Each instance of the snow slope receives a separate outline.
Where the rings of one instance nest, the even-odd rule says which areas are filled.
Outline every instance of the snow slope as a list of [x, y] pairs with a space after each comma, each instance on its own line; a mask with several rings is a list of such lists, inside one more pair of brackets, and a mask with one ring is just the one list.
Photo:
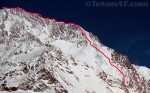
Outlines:
[[[36, 14], [29, 13], [19, 8], [14, 8], [10, 9], [3, 9], [0, 15], [0, 78], [0, 93], [7, 93], [9, 90], [13, 93], [36, 93], [34, 92], [43, 93], [149, 93], [150, 86], [149, 84], [150, 80], [149, 75], [149, 69], [148, 69], [130, 64], [130, 63], [127, 57], [117, 53], [112, 49], [105, 46], [100, 42], [98, 38], [91, 33], [87, 32], [83, 28], [80, 29], [72, 23], [57, 22], [56, 20], [52, 19], [46, 19]], [[126, 86], [122, 85], [122, 76], [117, 69], [112, 66], [104, 55], [91, 46], [91, 44], [100, 49], [103, 53], [109, 57], [113, 65], [114, 65], [124, 73], [126, 78]], [[83, 29], [83, 31], [91, 42], [89, 42], [80, 30]]]

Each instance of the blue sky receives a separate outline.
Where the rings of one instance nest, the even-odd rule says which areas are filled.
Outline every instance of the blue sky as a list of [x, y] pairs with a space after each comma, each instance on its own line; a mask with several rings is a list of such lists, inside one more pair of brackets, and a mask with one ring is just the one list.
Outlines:
[[[150, 68], [150, 59], [149, 61], [150, 55], [150, 2], [148, 7], [103, 7], [89, 6], [85, 5], [88, 1], [93, 2], [92, 0], [62, 0], [11, 0], [1, 0], [0, 6], [1, 8], [4, 6], [11, 8], [12, 7], [20, 7], [30, 12], [37, 12], [41, 14], [45, 17], [54, 18], [61, 21], [62, 20], [66, 22], [72, 22], [78, 24], [88, 31], [99, 37], [101, 42], [105, 45], [114, 49], [119, 53], [123, 54], [128, 56], [132, 64], [133, 63], [134, 64], [146, 66]], [[98, 0], [96, 1], [98, 2], [102, 2], [102, 0]], [[107, 0], [107, 1], [111, 2], [111, 0]]]

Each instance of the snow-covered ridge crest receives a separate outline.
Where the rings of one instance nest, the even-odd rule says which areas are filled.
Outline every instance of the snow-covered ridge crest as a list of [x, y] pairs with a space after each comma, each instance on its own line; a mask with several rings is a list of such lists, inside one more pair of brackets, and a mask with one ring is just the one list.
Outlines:
[[90, 45], [82, 34], [76, 26], [71, 23], [58, 22], [55, 20], [46, 20], [39, 16], [40, 15], [29, 14], [19, 8], [11, 9], [3, 9], [5, 10], [0, 18], [1, 21], [0, 26], [1, 39], [0, 40], [0, 76], [0, 92], [9, 91], [16, 93], [24, 93], [23, 91], [30, 93], [34, 92], [49, 93], [149, 93], [149, 89], [148, 80], [141, 78], [134, 67], [130, 63], [127, 57], [118, 54], [114, 50], [102, 45], [96, 37], [90, 33], [84, 30], [84, 32], [92, 43], [94, 45], [107, 55], [112, 60], [113, 64], [120, 68], [125, 74], [127, 78], [127, 85], [122, 87], [122, 78], [119, 72], [115, 69], [109, 64], [107, 59]]

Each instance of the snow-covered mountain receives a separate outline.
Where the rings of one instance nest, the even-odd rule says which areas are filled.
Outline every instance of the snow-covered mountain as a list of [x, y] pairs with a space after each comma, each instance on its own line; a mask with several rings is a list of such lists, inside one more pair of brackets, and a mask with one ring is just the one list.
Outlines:
[[[150, 93], [150, 69], [144, 67], [136, 66], [130, 63], [127, 57], [117, 53], [114, 50], [103, 45], [98, 38], [91, 33], [87, 32], [82, 27], [81, 29], [77, 26], [71, 23], [59, 22], [53, 19], [49, 19], [43, 18], [37, 14], [33, 14], [25, 11], [19, 8], [6, 9], [7, 8], [0, 10], [0, 93], [10, 93], [8, 92], [17, 93], [36, 93], [34, 92], [43, 93]], [[115, 66], [125, 75], [125, 85], [122, 84], [123, 75], [113, 66]], [[104, 53], [108, 58], [105, 57], [102, 53]], [[102, 52], [97, 51], [97, 49], [101, 50]], [[96, 47], [96, 48], [92, 47], [91, 44]], [[108, 61], [109, 57], [111, 64]], [[83, 33], [79, 30], [83, 30]]]

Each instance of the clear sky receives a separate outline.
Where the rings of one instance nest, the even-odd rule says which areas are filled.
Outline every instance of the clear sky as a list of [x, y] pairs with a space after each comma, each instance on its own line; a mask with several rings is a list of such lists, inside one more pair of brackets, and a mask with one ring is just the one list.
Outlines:
[[[105, 5], [102, 5], [102, 2], [112, 2], [112, 0], [81, 0], [1, 0], [0, 5], [1, 9], [4, 5], [5, 6], [9, 8], [20, 7], [30, 12], [37, 12], [41, 14], [45, 17], [54, 18], [61, 21], [62, 20], [66, 22], [72, 22], [77, 24], [81, 26], [86, 30], [93, 33], [94, 35], [98, 36], [100, 40], [103, 44], [116, 50], [117, 52], [128, 56], [132, 64], [133, 63], [134, 64], [146, 66], [150, 68], [150, 15], [150, 2], [145, 1], [148, 3], [148, 6], [137, 7], [137, 6], [130, 7], [124, 6], [126, 7], [118, 6], [113, 6], [109, 7]], [[124, 1], [128, 1], [128, 5], [131, 1], [132, 0], [126, 0]], [[116, 4], [118, 2], [115, 0]], [[144, 0], [138, 0], [140, 1], [144, 1]], [[137, 0], [135, 1], [138, 2]]]

